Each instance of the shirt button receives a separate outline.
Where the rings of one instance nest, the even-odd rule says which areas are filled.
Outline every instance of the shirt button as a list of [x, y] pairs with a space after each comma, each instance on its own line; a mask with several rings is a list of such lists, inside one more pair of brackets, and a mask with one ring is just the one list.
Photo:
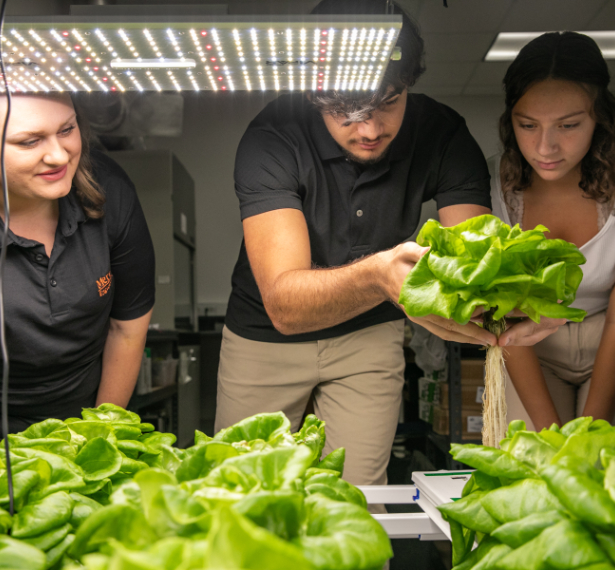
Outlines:
[[50, 282], [50, 283], [52, 287], [56, 287], [57, 285], [57, 281], [55, 279], [51, 279]]
[[363, 215], [363, 211], [359, 209], [356, 213], [357, 217], [362, 217]]
[[37, 262], [41, 262], [43, 259], [43, 255], [41, 254], [36, 254], [35, 259]]

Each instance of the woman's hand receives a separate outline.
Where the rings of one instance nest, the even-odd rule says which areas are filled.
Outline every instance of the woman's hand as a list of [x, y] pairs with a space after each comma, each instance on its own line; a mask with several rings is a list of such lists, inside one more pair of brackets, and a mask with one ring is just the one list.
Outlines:
[[541, 316], [540, 323], [535, 323], [519, 310], [515, 310], [506, 317], [526, 317], [520, 321], [516, 320], [512, 322], [508, 320], [509, 325], [504, 333], [499, 338], [498, 345], [502, 347], [507, 346], [532, 346], [557, 331], [559, 327], [565, 325], [567, 320], [562, 318], [558, 319]]
[[[499, 338], [497, 344], [502, 347], [509, 346], [532, 346], [557, 331], [559, 327], [567, 323], [567, 319], [555, 319], [541, 316], [540, 325], [529, 319], [526, 314], [516, 309], [506, 315], [507, 327], [506, 331]], [[482, 323], [482, 315], [484, 311], [482, 307], [474, 312], [471, 321], [478, 323]]]

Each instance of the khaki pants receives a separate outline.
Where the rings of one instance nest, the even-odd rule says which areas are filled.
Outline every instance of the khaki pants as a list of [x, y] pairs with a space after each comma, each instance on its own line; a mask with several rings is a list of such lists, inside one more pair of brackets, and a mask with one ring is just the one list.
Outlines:
[[386, 470], [399, 416], [405, 364], [403, 353], [403, 319], [374, 326], [339, 337], [319, 341], [295, 343], [270, 343], [247, 340], [224, 328], [218, 376], [217, 411], [215, 425], [216, 432], [256, 413], [282, 411], [289, 417], [294, 431], [298, 430], [310, 396], [314, 393], [315, 414], [326, 423], [326, 438], [325, 455], [339, 447], [346, 447], [345, 479], [355, 485], [386, 484]]
[[[581, 323], [570, 322], [560, 328], [556, 332], [535, 345], [534, 348], [540, 362], [549, 392], [561, 421], [565, 423], [581, 415], [588, 395], [594, 363], [604, 326], [606, 310], [587, 318]], [[509, 377], [506, 382], [507, 422], [520, 418], [526, 422], [528, 429], [535, 430], [534, 425], [524, 407]]]

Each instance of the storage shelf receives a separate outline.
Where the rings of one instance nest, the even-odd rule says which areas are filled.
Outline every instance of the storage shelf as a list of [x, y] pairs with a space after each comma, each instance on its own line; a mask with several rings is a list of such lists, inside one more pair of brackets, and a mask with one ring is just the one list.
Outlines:
[[146, 394], [137, 395], [133, 395], [127, 407], [131, 410], [136, 412], [152, 405], [162, 402], [171, 398], [177, 394], [177, 384], [174, 384], [167, 386], [155, 388], [150, 392]]

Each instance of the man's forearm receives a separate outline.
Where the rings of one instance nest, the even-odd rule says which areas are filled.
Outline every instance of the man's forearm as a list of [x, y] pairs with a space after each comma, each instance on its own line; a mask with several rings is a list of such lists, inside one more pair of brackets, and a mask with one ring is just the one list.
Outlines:
[[386, 268], [382, 253], [370, 256], [348, 265], [336, 268], [300, 270], [292, 270], [279, 275], [268, 294], [263, 300], [268, 313], [276, 329], [287, 335], [304, 333], [331, 327], [346, 321], [370, 309], [387, 300], [388, 296], [381, 284], [381, 277]]

